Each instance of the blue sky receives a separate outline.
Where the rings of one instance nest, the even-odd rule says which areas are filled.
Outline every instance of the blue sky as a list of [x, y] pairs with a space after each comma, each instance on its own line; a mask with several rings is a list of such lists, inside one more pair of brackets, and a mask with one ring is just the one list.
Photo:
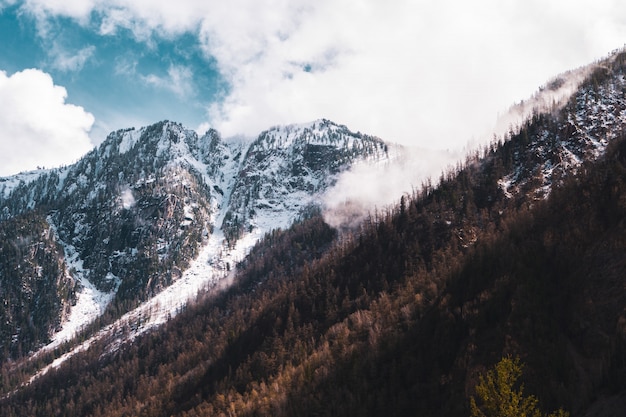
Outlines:
[[[45, 29], [38, 28], [37, 18], [23, 11], [21, 4], [6, 7], [0, 15], [0, 69], [12, 73], [28, 68], [37, 68], [51, 75], [55, 84], [64, 86], [68, 92], [68, 101], [83, 107], [95, 116], [95, 123], [91, 133], [95, 141], [101, 141], [110, 131], [129, 126], [140, 126], [164, 119], [176, 120], [194, 129], [207, 120], [207, 106], [226, 94], [228, 86], [217, 70], [215, 62], [202, 52], [197, 38], [190, 33], [183, 33], [174, 37], [161, 37], [155, 32], [149, 40], [138, 40], [130, 29], [120, 28], [114, 35], [104, 36], [98, 33], [99, 18], [85, 25], [70, 17], [54, 16], [46, 18]], [[45, 30], [45, 35], [39, 33]]]
[[272, 125], [305, 122], [324, 117], [390, 141], [431, 148], [458, 149], [472, 139], [487, 137], [496, 119], [515, 102], [526, 98], [557, 74], [601, 58], [626, 43], [626, 7], [616, 0], [547, 1], [531, 0], [444, 0], [437, 2], [422, 0], [229, 0], [0, 0], [0, 135], [0, 176], [39, 167], [70, 163], [103, 140], [110, 131], [133, 126], [138, 127], [165, 119], [174, 120], [200, 132], [215, 126], [226, 137], [239, 134], [253, 136]]

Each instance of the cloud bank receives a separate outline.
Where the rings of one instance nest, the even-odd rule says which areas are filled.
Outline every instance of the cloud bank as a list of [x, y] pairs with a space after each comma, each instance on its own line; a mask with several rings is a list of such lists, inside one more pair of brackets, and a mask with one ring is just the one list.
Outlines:
[[[226, 137], [241, 134], [252, 136], [273, 125], [303, 122], [326, 118], [389, 141], [423, 148], [459, 150], [471, 140], [478, 144], [491, 140], [490, 130], [513, 103], [525, 99], [554, 75], [597, 59], [622, 46], [626, 37], [626, 9], [616, 0], [551, 1], [527, 0], [428, 1], [424, 0], [398, 0], [394, 2], [337, 0], [176, 0], [0, 0], [0, 9], [17, 3], [20, 15], [34, 17], [42, 42], [54, 46], [49, 65], [67, 75], [95, 63], [98, 51], [90, 44], [55, 43], [55, 30], [70, 18], [93, 36], [122, 38], [129, 34], [151, 50], [158, 50], [159, 41], [175, 42], [182, 36], [191, 37], [203, 52], [206, 62], [216, 66], [227, 88], [212, 97], [198, 97], [194, 68], [167, 61], [162, 71], [144, 71], [141, 75], [123, 53], [114, 70], [115, 74], [136, 72], [139, 83], [189, 99], [190, 106], [206, 105], [206, 119], [198, 128], [215, 127]], [[57, 125], [51, 120], [44, 129], [38, 114], [20, 116], [16, 133], [26, 137], [26, 132], [50, 132], [45, 135], [59, 146], [60, 136], [67, 137], [68, 149], [86, 151], [87, 135], [94, 121], [84, 110], [65, 103], [65, 92], [58, 95], [51, 80], [45, 90], [57, 99], [48, 114], [75, 112], [78, 116]], [[94, 131], [124, 127], [105, 117], [95, 123]], [[24, 100], [32, 100], [32, 93], [24, 83]], [[52, 164], [48, 157], [36, 160], [38, 165]], [[78, 151], [66, 154], [73, 159]]]
[[227, 135], [242, 134], [254, 135], [271, 125], [307, 121], [325, 117], [391, 141], [443, 149], [462, 146], [473, 136], [490, 128], [499, 112], [505, 111], [513, 102], [526, 98], [551, 76], [601, 57], [621, 45], [626, 37], [626, 12], [619, 2], [607, 0], [541, 2], [537, 0], [512, 1], [482, 0], [471, 2], [448, 0], [433, 2], [422, 0], [377, 1], [323, 0], [310, 1], [260, 0], [205, 1], [196, 0], [26, 0], [24, 9], [44, 20], [46, 16], [66, 16], [97, 27], [102, 36], [114, 34], [120, 29], [127, 29], [149, 44], [157, 37], [173, 38], [183, 33], [194, 33], [208, 58], [216, 60], [221, 73], [230, 86], [226, 96], [217, 98], [207, 111], [207, 123]]
[[53, 167], [77, 159], [93, 147], [88, 134], [94, 122], [93, 116], [80, 107], [66, 103], [67, 91], [62, 87], [54, 85], [51, 76], [39, 70], [29, 69], [9, 75], [5, 72], [0, 70], [0, 127], [0, 175], [9, 175], [25, 169], [34, 169], [40, 166]]

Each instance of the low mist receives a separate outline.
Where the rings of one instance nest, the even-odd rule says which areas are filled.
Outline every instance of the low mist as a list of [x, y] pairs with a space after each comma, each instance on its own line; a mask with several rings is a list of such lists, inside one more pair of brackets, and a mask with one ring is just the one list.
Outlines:
[[442, 173], [465, 161], [466, 156], [491, 144], [495, 138], [500, 139], [511, 133], [517, 133], [522, 125], [535, 113], [547, 113], [556, 111], [564, 106], [597, 64], [591, 64], [555, 77], [528, 99], [514, 105], [507, 111], [496, 118], [493, 128], [469, 140], [463, 149], [453, 150], [442, 150], [407, 147], [399, 145], [390, 146], [389, 160], [383, 163], [366, 162], [356, 165], [341, 175], [336, 185], [326, 193], [323, 204], [325, 221], [329, 224], [340, 229], [353, 229], [369, 216], [398, 204], [402, 195], [411, 195], [416, 191], [421, 191], [424, 185], [429, 182], [435, 186]]
[[494, 137], [502, 138], [511, 133], [519, 133], [519, 128], [536, 113], [550, 113], [558, 110], [565, 106], [573, 94], [577, 91], [581, 84], [598, 65], [594, 63], [564, 73], [550, 80], [529, 98], [513, 105], [505, 112], [497, 117], [493, 127], [475, 139], [470, 140], [466, 148], [470, 150], [478, 149], [490, 143]]
[[461, 151], [455, 152], [406, 147], [399, 145], [390, 145], [389, 150], [389, 160], [384, 162], [365, 162], [355, 165], [349, 170], [342, 174], [334, 187], [327, 191], [323, 203], [325, 221], [330, 225], [342, 229], [350, 229], [356, 227], [371, 214], [378, 210], [384, 210], [398, 203], [402, 195], [411, 194], [416, 190], [421, 190], [422, 186], [432, 178], [436, 180], [445, 169], [453, 165], [464, 156]]

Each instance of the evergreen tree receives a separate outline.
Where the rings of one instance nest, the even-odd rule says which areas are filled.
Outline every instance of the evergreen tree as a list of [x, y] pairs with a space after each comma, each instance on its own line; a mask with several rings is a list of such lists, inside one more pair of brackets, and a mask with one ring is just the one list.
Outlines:
[[518, 380], [522, 374], [523, 366], [518, 358], [504, 357], [496, 364], [494, 369], [479, 377], [479, 383], [475, 388], [477, 396], [481, 405], [479, 406], [474, 396], [470, 399], [471, 417], [566, 417], [570, 414], [561, 409], [549, 414], [545, 414], [540, 411], [538, 399], [534, 395], [525, 396], [523, 383], [516, 388]]

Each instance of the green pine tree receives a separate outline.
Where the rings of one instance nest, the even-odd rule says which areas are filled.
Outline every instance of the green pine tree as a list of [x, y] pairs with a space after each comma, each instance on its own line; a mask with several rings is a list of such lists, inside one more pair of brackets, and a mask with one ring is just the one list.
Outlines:
[[480, 376], [479, 383], [475, 388], [477, 398], [472, 396], [470, 400], [471, 417], [568, 417], [569, 413], [561, 409], [549, 414], [543, 413], [539, 408], [539, 401], [534, 395], [524, 396], [522, 383], [517, 389], [516, 384], [522, 373], [523, 366], [518, 358], [504, 357], [496, 364], [495, 368]]

